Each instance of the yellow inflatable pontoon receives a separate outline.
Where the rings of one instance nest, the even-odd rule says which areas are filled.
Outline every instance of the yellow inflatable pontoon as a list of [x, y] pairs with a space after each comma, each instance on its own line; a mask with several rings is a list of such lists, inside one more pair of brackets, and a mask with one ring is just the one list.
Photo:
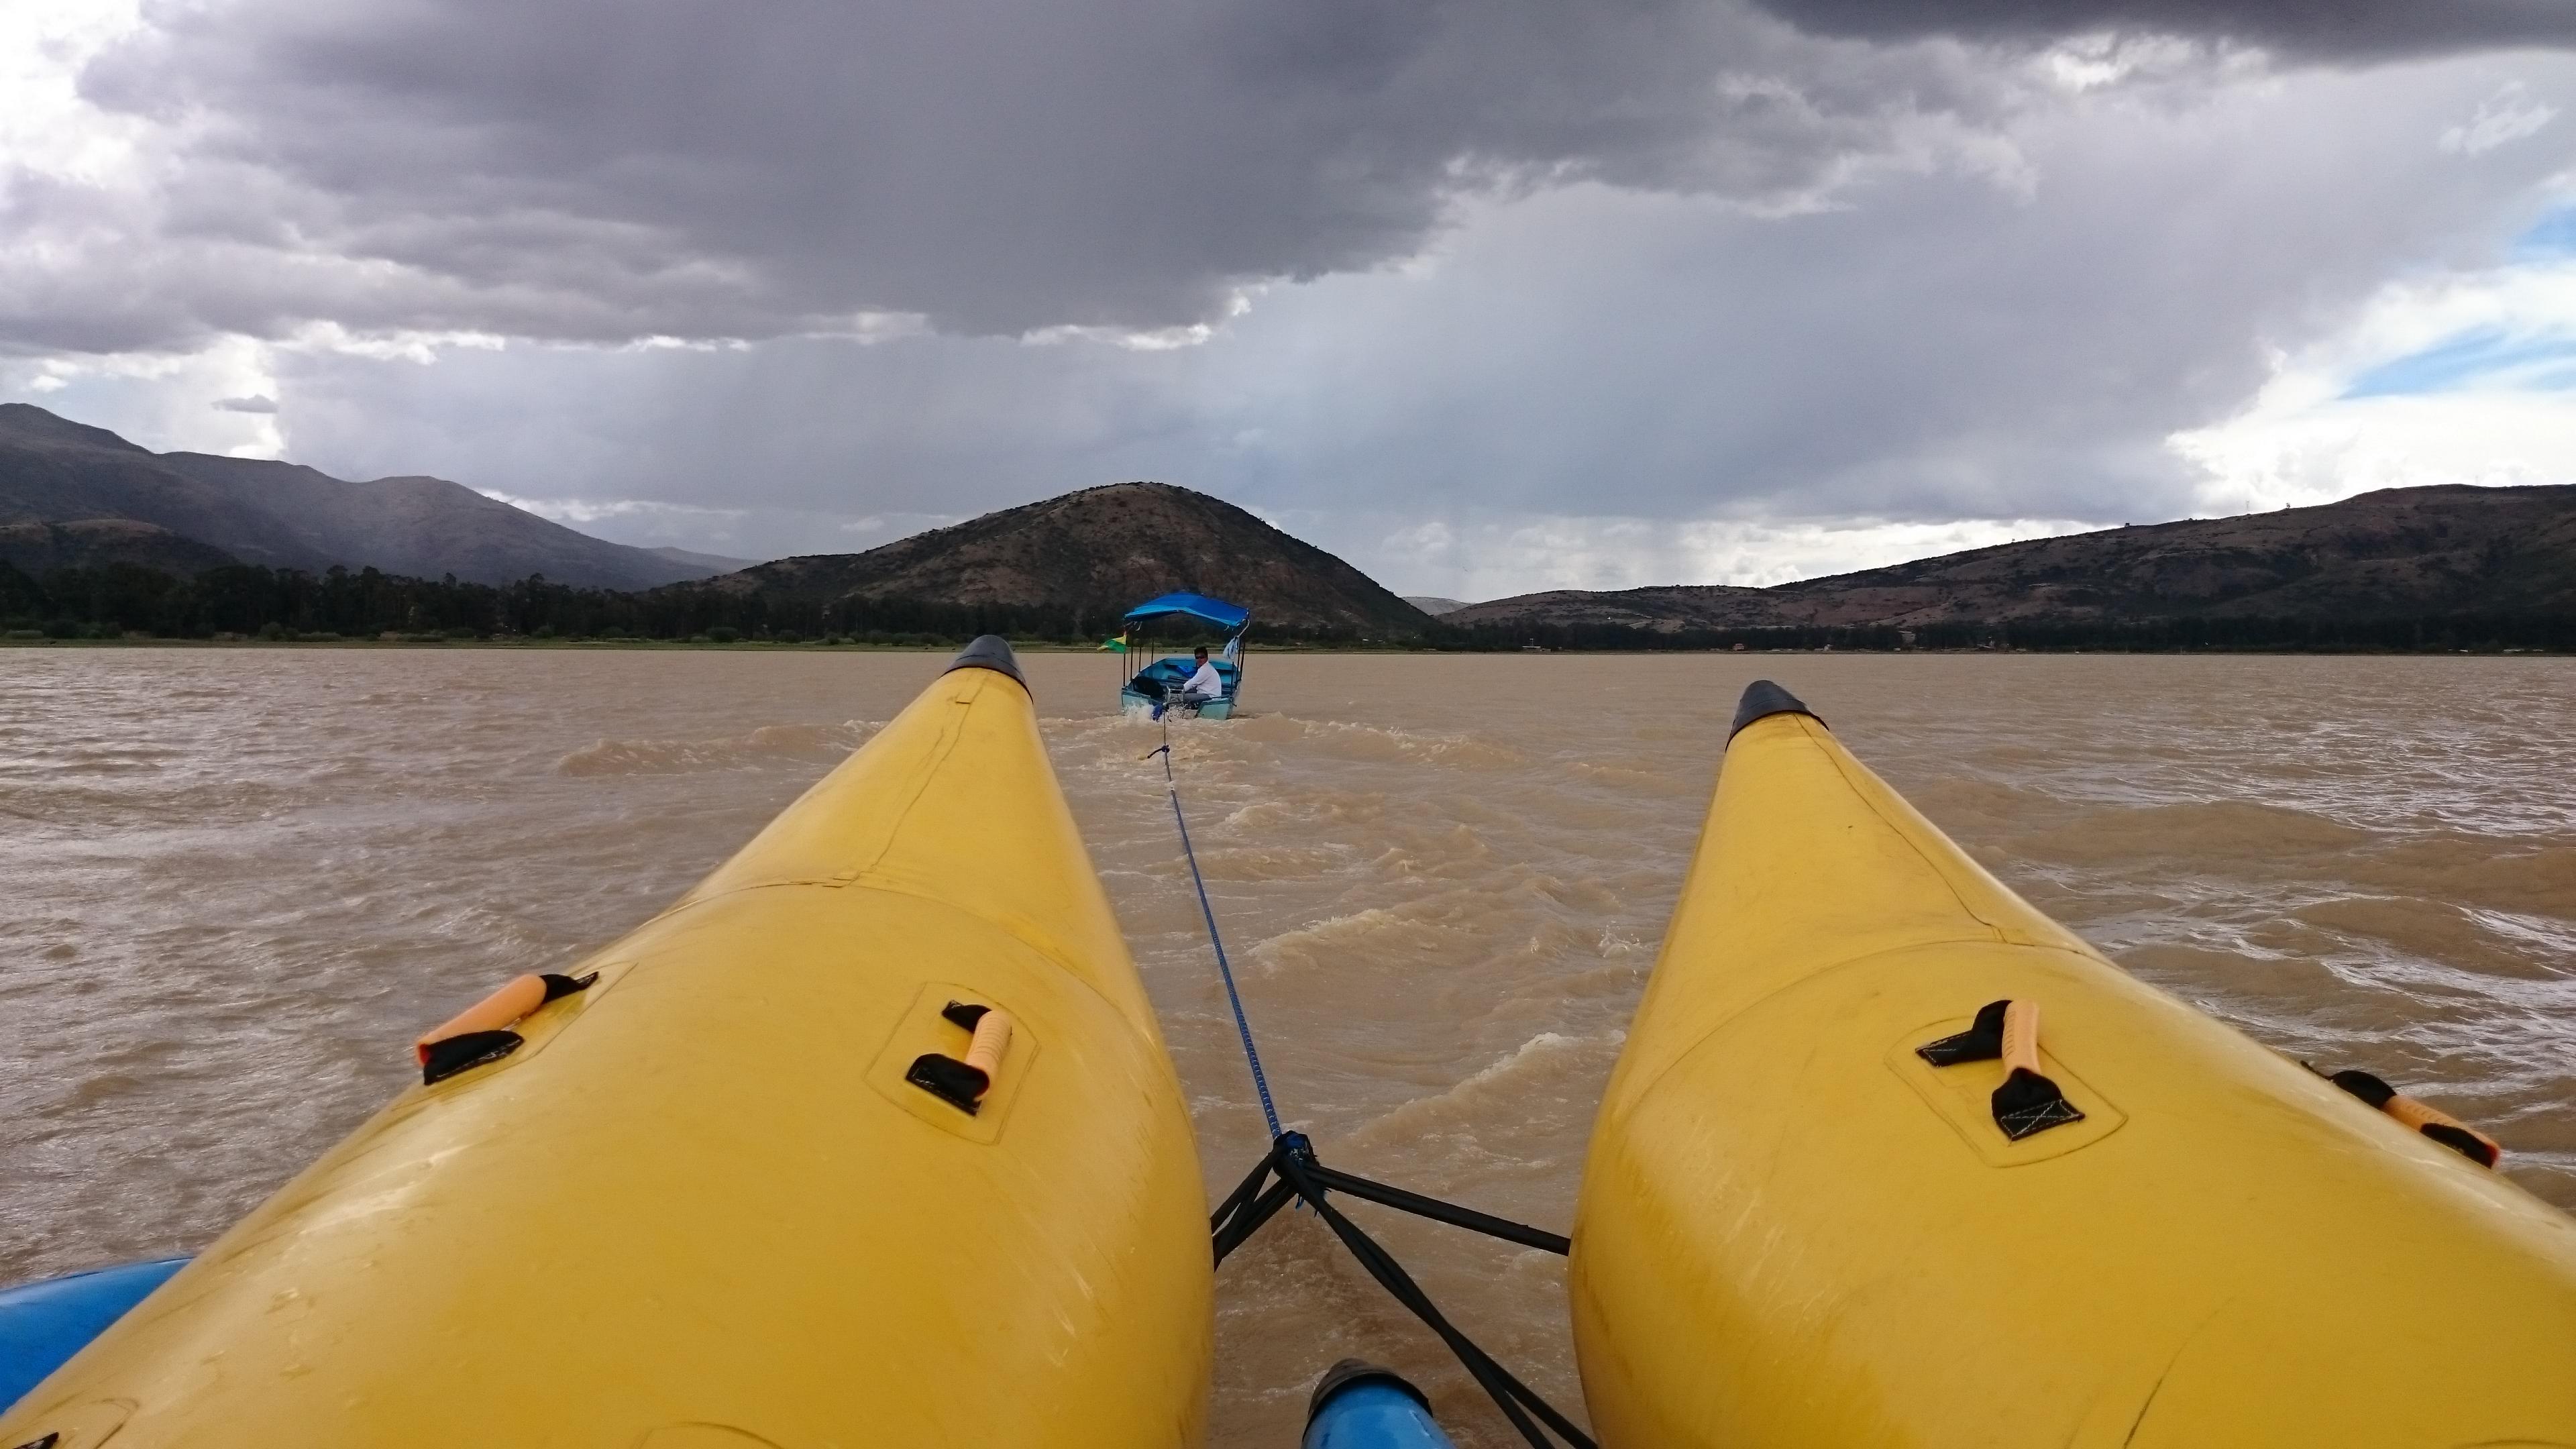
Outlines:
[[1210, 1376], [1212, 1279], [1202, 1189], [1183, 1100], [1124, 945], [1044, 756], [1031, 702], [1006, 645], [985, 639], [870, 742], [678, 904], [569, 973], [520, 981], [420, 1044], [426, 1084], [407, 1091], [46, 1380], [0, 1420], [0, 1445], [191, 1449], [501, 1445], [572, 1449], [858, 1449], [862, 1446], [1185, 1446], [1198, 1442]]
[[1580, 1199], [1569, 1275], [1586, 1404], [1606, 1449], [2249, 1449], [2576, 1445], [2576, 1224], [2471, 1159], [2483, 1139], [2400, 1099], [2375, 1107], [2121, 971], [1996, 882], [1858, 762], [1794, 699], [1766, 681], [1747, 692], [1695, 862], [1598, 1118]]

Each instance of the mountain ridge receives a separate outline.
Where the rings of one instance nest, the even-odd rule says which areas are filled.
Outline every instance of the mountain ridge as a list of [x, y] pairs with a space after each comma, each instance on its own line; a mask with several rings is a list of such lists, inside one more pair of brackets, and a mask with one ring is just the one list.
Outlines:
[[753, 566], [766, 560], [708, 553], [666, 545], [646, 547], [643, 551], [680, 564], [706, 568], [715, 573], [729, 573]]
[[809, 555], [776, 560], [685, 588], [760, 595], [807, 606], [915, 601], [951, 608], [1049, 611], [1074, 616], [1094, 632], [1113, 633], [1126, 609], [1163, 593], [1186, 590], [1222, 598], [1251, 609], [1258, 624], [1376, 635], [1421, 633], [1431, 619], [1342, 559], [1217, 498], [1171, 484], [1137, 481], [1083, 489], [917, 534], [858, 554]]
[[[718, 569], [582, 534], [447, 480], [417, 475], [348, 482], [298, 464], [185, 452], [155, 453], [102, 428], [74, 422], [30, 403], [0, 403], [0, 525], [72, 525], [114, 520], [145, 524], [245, 564], [318, 571], [337, 565], [433, 579], [450, 573], [470, 582], [506, 583], [535, 574], [582, 586], [639, 589], [708, 576]], [[127, 561], [165, 569], [184, 556], [158, 540], [134, 535], [140, 553]], [[83, 558], [113, 562], [117, 536], [95, 533]]]
[[1671, 585], [1612, 591], [1553, 590], [1478, 603], [1399, 597], [1344, 560], [1210, 494], [1153, 481], [1106, 484], [983, 515], [857, 553], [804, 555], [758, 563], [670, 548], [640, 549], [592, 538], [449, 481], [415, 474], [351, 483], [296, 464], [149, 449], [29, 404], [0, 404], [0, 560], [30, 577], [124, 563], [185, 577], [234, 562], [318, 574], [337, 564], [423, 579], [511, 585], [541, 573], [550, 583], [633, 595], [636, 618], [696, 619], [686, 627], [891, 634], [987, 627], [1095, 637], [1115, 632], [1127, 607], [1174, 589], [1216, 595], [1248, 606], [1262, 626], [1315, 638], [1416, 639], [1473, 647], [1536, 641], [1618, 647], [1739, 636], [1840, 643], [1844, 631], [1930, 630], [1949, 644], [2028, 624], [2068, 640], [2133, 638], [2140, 627], [2192, 620], [2193, 637], [2297, 637], [2357, 620], [2435, 620], [2481, 614], [2576, 621], [2576, 484], [2387, 488], [2312, 507], [2114, 528], [2009, 543], [1775, 586]]
[[2382, 617], [2488, 611], [2576, 610], [2576, 485], [2479, 486], [2454, 484], [2377, 490], [2328, 504], [2219, 518], [2137, 525], [2014, 542], [1766, 588], [1685, 584], [1612, 591], [1555, 590], [1478, 603], [1444, 616], [1441, 622], [1469, 628], [1606, 627], [1670, 633], [1692, 630], [2111, 624], [2179, 619]]
[[0, 560], [34, 577], [60, 569], [96, 568], [111, 564], [126, 564], [182, 577], [240, 561], [224, 551], [152, 524], [125, 519], [110, 518], [58, 522], [27, 522], [0, 524]]

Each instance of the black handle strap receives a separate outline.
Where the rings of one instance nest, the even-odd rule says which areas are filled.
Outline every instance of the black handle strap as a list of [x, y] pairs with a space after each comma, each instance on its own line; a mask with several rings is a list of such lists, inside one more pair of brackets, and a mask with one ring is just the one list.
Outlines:
[[1292, 1200], [1302, 1200], [1330, 1228], [1373, 1279], [1442, 1339], [1532, 1449], [1597, 1449], [1595, 1442], [1571, 1421], [1504, 1368], [1449, 1321], [1391, 1254], [1327, 1200], [1328, 1191], [1335, 1190], [1526, 1246], [1562, 1254], [1570, 1251], [1570, 1241], [1564, 1237], [1321, 1166], [1304, 1134], [1287, 1131], [1211, 1216], [1213, 1251], [1218, 1264]]

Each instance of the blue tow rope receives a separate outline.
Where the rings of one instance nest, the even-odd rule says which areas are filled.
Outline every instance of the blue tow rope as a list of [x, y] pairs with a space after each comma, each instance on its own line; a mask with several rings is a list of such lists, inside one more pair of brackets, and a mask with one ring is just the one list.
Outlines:
[[1282, 1128], [1231, 969], [1189, 836], [1172, 768], [1167, 721], [1164, 743], [1146, 757], [1161, 754], [1166, 773], [1168, 796], [1214, 954], [1272, 1141], [1282, 1137]]
[[[1219, 971], [1270, 1135], [1272, 1149], [1211, 1216], [1212, 1251], [1216, 1264], [1292, 1200], [1301, 1211], [1310, 1206], [1352, 1252], [1363, 1268], [1448, 1345], [1532, 1449], [1556, 1449], [1558, 1441], [1577, 1449], [1597, 1449], [1595, 1442], [1453, 1326], [1390, 1255], [1326, 1199], [1335, 1190], [1405, 1211], [1561, 1255], [1571, 1252], [1569, 1239], [1329, 1169], [1319, 1162], [1306, 1136], [1283, 1131], [1194, 851], [1178, 794], [1166, 718], [1162, 744], [1144, 758], [1162, 755], [1169, 799]], [[1539, 1426], [1541, 1421], [1559, 1437], [1551, 1441]]]

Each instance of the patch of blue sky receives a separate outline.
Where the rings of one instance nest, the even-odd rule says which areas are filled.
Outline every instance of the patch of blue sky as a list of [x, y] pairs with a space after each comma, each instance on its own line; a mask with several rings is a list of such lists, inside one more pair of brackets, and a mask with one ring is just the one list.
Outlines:
[[2576, 335], [2531, 336], [2485, 330], [2464, 334], [2422, 351], [2375, 365], [2354, 377], [2341, 394], [2344, 399], [2437, 394], [2472, 390], [2557, 391], [2576, 389]]
[[2552, 209], [2514, 240], [2510, 250], [2510, 259], [2517, 263], [2542, 262], [2576, 258], [2576, 204]]

